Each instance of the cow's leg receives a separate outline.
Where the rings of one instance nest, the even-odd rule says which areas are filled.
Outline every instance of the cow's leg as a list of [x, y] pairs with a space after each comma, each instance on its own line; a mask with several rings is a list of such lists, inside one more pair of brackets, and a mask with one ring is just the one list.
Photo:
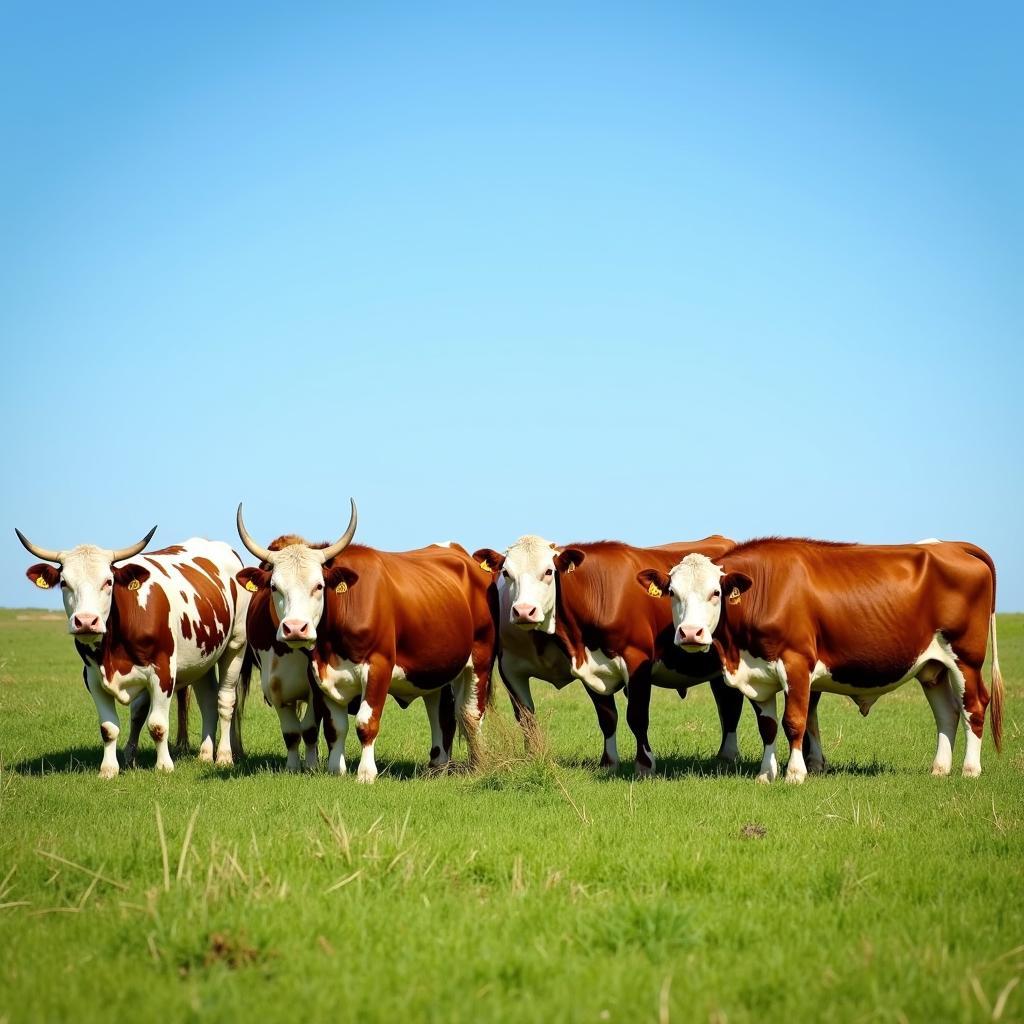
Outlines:
[[594, 707], [603, 737], [603, 748], [600, 764], [601, 768], [617, 769], [619, 765], [619, 756], [617, 748], [617, 737], [618, 711], [613, 694], [597, 694], [584, 684], [584, 688]]
[[116, 749], [120, 729], [114, 698], [102, 688], [99, 670], [91, 666], [86, 667], [86, 684], [97, 708], [100, 735], [103, 746], [103, 754], [99, 774], [100, 778], [114, 778], [119, 772]]
[[821, 696], [821, 691], [811, 692], [809, 706], [807, 726], [805, 741], [807, 750], [806, 765], [808, 773], [821, 774], [827, 770], [827, 762], [822, 747], [817, 711]]
[[443, 696], [446, 690], [450, 696], [451, 689], [449, 685], [424, 695], [423, 701], [427, 715], [431, 734], [431, 747], [429, 757], [429, 768], [440, 770], [446, 768], [450, 760], [450, 748], [445, 747], [443, 731], [441, 720], [441, 707]]
[[530, 678], [528, 674], [521, 674], [512, 670], [507, 670], [499, 663], [499, 670], [503, 681], [509, 693], [515, 717], [523, 732], [525, 747], [529, 755], [538, 753], [541, 745], [535, 715], [535, 706], [530, 686]]
[[151, 706], [147, 726], [156, 746], [156, 770], [169, 772], [173, 771], [174, 765], [169, 752], [169, 713], [176, 671], [176, 659], [172, 656], [168, 659], [160, 659], [150, 668], [150, 692]]
[[458, 727], [467, 742], [470, 769], [474, 770], [480, 767], [483, 753], [478, 698], [479, 679], [472, 665], [468, 665], [452, 685], [455, 708], [455, 717]]
[[709, 681], [720, 721], [721, 733], [720, 747], [715, 759], [722, 767], [734, 767], [739, 759], [739, 750], [737, 732], [743, 706], [743, 695], [737, 690], [727, 685], [720, 676]]
[[357, 771], [357, 778], [360, 783], [373, 784], [378, 774], [374, 753], [376, 737], [379, 733], [381, 715], [386, 701], [394, 669], [393, 663], [388, 659], [378, 657], [370, 660], [368, 669], [366, 686], [356, 719], [357, 731], [362, 747], [360, 762]]
[[982, 771], [981, 752], [986, 710], [989, 702], [990, 696], [984, 685], [980, 666], [974, 666], [961, 661], [958, 666], [963, 678], [962, 718], [965, 734], [966, 748], [962, 771], [964, 777], [979, 777]]
[[299, 747], [302, 729], [294, 703], [285, 705], [275, 705], [287, 754], [286, 770], [290, 772], [299, 772], [301, 768], [301, 763], [299, 755]]
[[783, 725], [789, 744], [790, 752], [785, 779], [789, 783], [799, 784], [805, 780], [807, 773], [803, 752], [803, 745], [807, 727], [810, 696], [810, 668], [803, 659], [796, 657], [784, 658], [783, 663], [785, 668], [788, 685], [784, 702]]
[[778, 727], [777, 714], [777, 695], [772, 695], [768, 700], [760, 701], [750, 700], [755, 713], [759, 732], [763, 745], [763, 755], [757, 781], [761, 783], [771, 783], [778, 777], [778, 765], [776, 751], [776, 743]]
[[175, 695], [177, 716], [176, 721], [176, 737], [173, 749], [176, 756], [190, 753], [190, 745], [188, 729], [188, 713], [191, 694], [191, 688], [183, 688], [176, 691]]
[[235, 715], [238, 704], [238, 687], [244, 656], [244, 646], [229, 646], [218, 662], [217, 710], [220, 730], [216, 756], [217, 764], [227, 766], [234, 764], [234, 747], [236, 746], [241, 757], [241, 740], [240, 725], [236, 720]]
[[957, 729], [960, 721], [961, 711], [960, 700], [954, 696], [947, 669], [943, 668], [929, 684], [921, 679], [921, 684], [934, 716], [937, 730], [937, 747], [930, 774], [936, 776], [948, 776], [951, 772]]
[[318, 747], [320, 727], [320, 718], [316, 711], [312, 700], [307, 700], [300, 723], [305, 751], [305, 765], [308, 770], [315, 770], [319, 764], [319, 752]]
[[346, 703], [339, 703], [324, 697], [324, 708], [323, 725], [325, 737], [328, 747], [328, 773], [342, 775], [346, 774], [345, 746], [349, 725], [348, 707]]
[[651, 689], [651, 673], [648, 665], [642, 665], [630, 674], [627, 691], [627, 722], [636, 740], [635, 773], [637, 777], [646, 777], [654, 771], [656, 764], [648, 736]]
[[201, 720], [200, 746], [198, 752], [198, 761], [211, 764], [214, 760], [218, 714], [217, 703], [217, 681], [215, 671], [211, 670], [193, 684], [200, 710]]
[[140, 736], [150, 709], [150, 703], [148, 691], [142, 691], [130, 704], [130, 731], [129, 738], [123, 752], [125, 768], [134, 767]]

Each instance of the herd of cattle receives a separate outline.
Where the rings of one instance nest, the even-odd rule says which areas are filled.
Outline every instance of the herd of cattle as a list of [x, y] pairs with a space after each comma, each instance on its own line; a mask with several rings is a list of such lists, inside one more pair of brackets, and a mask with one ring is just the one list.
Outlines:
[[[764, 750], [758, 781], [776, 779], [777, 694], [784, 693], [783, 728], [789, 743], [788, 782], [825, 768], [816, 713], [821, 692], [850, 696], [865, 716], [878, 697], [915, 678], [920, 682], [935, 717], [938, 736], [932, 774], [949, 774], [958, 724], [963, 722], [966, 746], [963, 775], [978, 776], [986, 710], [990, 704], [994, 744], [1001, 750], [1003, 688], [997, 654], [994, 563], [975, 544], [930, 540], [908, 545], [873, 546], [778, 538], [735, 543], [721, 536], [645, 549], [611, 541], [562, 546], [524, 535], [503, 553], [484, 548], [471, 555], [455, 542], [395, 554], [352, 543], [358, 519], [353, 501], [349, 525], [338, 541], [319, 545], [285, 534], [264, 547], [250, 537], [238, 506], [238, 535], [259, 564], [247, 568], [227, 543], [195, 539], [143, 554], [156, 529], [128, 548], [111, 551], [86, 544], [64, 551], [41, 548], [16, 531], [21, 544], [42, 561], [26, 571], [37, 588], [60, 588], [87, 688], [98, 710], [103, 753], [100, 776], [117, 775], [118, 703], [130, 705], [130, 732], [123, 759], [132, 765], [144, 723], [156, 744], [158, 770], [173, 770], [168, 738], [171, 697], [177, 692], [179, 743], [187, 726], [187, 687], [194, 686], [202, 715], [201, 759], [229, 765], [241, 754], [240, 722], [251, 671], [258, 665], [265, 699], [278, 712], [290, 770], [300, 769], [300, 739], [308, 768], [316, 766], [321, 728], [328, 746], [328, 771], [344, 774], [349, 715], [354, 715], [362, 752], [356, 776], [364, 783], [376, 779], [375, 744], [388, 694], [402, 707], [421, 697], [430, 723], [432, 768], [448, 765], [457, 729], [466, 737], [471, 766], [479, 760], [481, 727], [496, 665], [529, 742], [534, 711], [531, 677], [562, 687], [580, 680], [594, 705], [604, 741], [601, 765], [617, 766], [615, 691], [627, 691], [627, 721], [636, 741], [636, 772], [648, 775], [656, 764], [647, 733], [652, 685], [679, 691], [709, 682], [722, 724], [719, 760], [735, 762], [743, 696], [751, 701]], [[981, 675], [990, 636], [992, 646], [991, 695]]]

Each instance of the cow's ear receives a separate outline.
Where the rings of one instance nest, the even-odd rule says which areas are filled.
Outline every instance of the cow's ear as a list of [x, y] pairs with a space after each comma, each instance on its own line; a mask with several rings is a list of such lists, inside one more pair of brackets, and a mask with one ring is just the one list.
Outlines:
[[26, 570], [26, 577], [40, 589], [49, 589], [57, 586], [60, 580], [60, 572], [58, 568], [47, 563], [37, 563]]
[[571, 573], [578, 568], [585, 558], [585, 553], [577, 548], [566, 548], [556, 555], [554, 560], [556, 568], [563, 573]]
[[342, 566], [334, 566], [326, 569], [324, 574], [325, 586], [339, 594], [345, 593], [355, 585], [359, 578], [358, 574], [349, 568]]
[[141, 586], [150, 576], [150, 570], [140, 565], [131, 563], [126, 565], [112, 568], [115, 585], [126, 587], [131, 590], [138, 590]]
[[505, 561], [505, 556], [489, 548], [482, 548], [475, 551], [472, 556], [473, 560], [478, 563], [481, 569], [486, 572], [495, 573], [502, 569]]
[[670, 577], [665, 573], [655, 569], [647, 569], [639, 572], [636, 577], [637, 581], [650, 596], [657, 598], [669, 596]]
[[271, 572], [261, 567], [247, 567], [235, 574], [235, 579], [246, 591], [255, 592], [268, 586], [270, 580]]
[[720, 583], [721, 591], [728, 603], [734, 604], [739, 602], [742, 594], [752, 586], [753, 581], [749, 576], [741, 572], [727, 572], [722, 577]]

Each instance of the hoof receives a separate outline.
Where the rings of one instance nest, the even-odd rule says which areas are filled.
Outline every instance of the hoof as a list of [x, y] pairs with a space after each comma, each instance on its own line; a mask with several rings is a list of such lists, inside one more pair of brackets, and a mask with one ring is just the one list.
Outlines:
[[808, 760], [807, 765], [807, 770], [808, 774], [825, 774], [827, 770], [827, 762], [823, 760]]
[[376, 768], [371, 769], [360, 766], [357, 772], [357, 779], [359, 783], [366, 784], [373, 784], [378, 774]]
[[162, 763], [158, 762], [156, 765], [156, 770], [161, 772], [170, 773], [174, 772], [174, 764], [170, 761]]
[[943, 764], [933, 763], [930, 774], [934, 777], [948, 777], [950, 773], [950, 766]]
[[98, 773], [100, 778], [105, 779], [110, 779], [116, 777], [119, 773], [119, 767], [116, 765], [102, 765]]
[[609, 771], [610, 772], [614, 772], [618, 770], [620, 766], [620, 761], [603, 756], [599, 765], [600, 769]]
[[217, 767], [231, 767], [234, 763], [234, 758], [230, 751], [224, 751], [218, 753], [216, 760]]
[[634, 762], [635, 777], [641, 779], [646, 779], [651, 777], [654, 770], [654, 766], [638, 762]]
[[785, 776], [785, 780], [787, 784], [800, 785], [805, 781], [807, 774], [807, 770], [798, 770], [788, 769]]
[[198, 754], [198, 760], [203, 763], [214, 763], [214, 757], [213, 753], [210, 749], [201, 748]]
[[970, 778], [978, 778], [982, 773], [981, 765], [969, 765], [965, 764], [963, 767], [962, 772], [963, 777]]
[[124, 765], [125, 768], [134, 768], [137, 754], [137, 748], [128, 748], [126, 747], [123, 753]]
[[739, 766], [739, 757], [728, 757], [719, 755], [715, 757], [714, 765], [716, 772], [720, 774], [733, 773], [737, 771]]

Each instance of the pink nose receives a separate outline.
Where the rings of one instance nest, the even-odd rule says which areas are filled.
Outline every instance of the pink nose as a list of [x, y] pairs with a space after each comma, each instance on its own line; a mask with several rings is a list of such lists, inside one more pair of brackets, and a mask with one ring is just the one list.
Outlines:
[[689, 626], [681, 623], [677, 630], [676, 639], [677, 644], [686, 646], [697, 645], [706, 645], [709, 641], [705, 627], [701, 626]]
[[539, 622], [541, 618], [541, 614], [538, 608], [528, 602], [520, 602], [512, 606], [512, 616], [513, 622], [522, 623], [534, 623]]
[[100, 617], [96, 614], [90, 613], [76, 613], [72, 618], [72, 623], [73, 629], [77, 632], [98, 632], [101, 627]]
[[288, 619], [281, 622], [282, 637], [287, 640], [292, 640], [309, 639], [311, 635], [311, 629], [310, 622], [296, 619]]

